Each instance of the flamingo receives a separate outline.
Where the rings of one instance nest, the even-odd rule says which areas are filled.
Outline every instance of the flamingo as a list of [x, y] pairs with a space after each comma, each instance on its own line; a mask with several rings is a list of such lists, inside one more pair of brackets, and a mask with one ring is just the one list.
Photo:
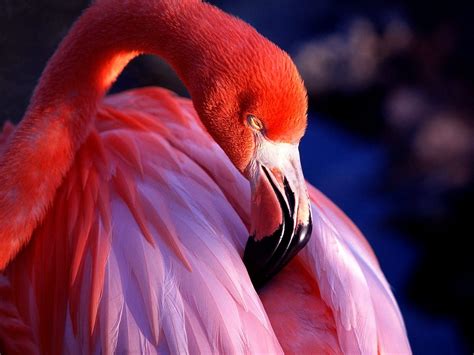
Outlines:
[[[97, 0], [77, 21], [46, 66], [21, 123], [15, 128], [7, 122], [0, 137], [0, 350], [5, 353], [182, 353], [362, 353], [411, 353], [404, 324], [395, 299], [372, 250], [356, 226], [319, 191], [303, 180], [297, 144], [306, 130], [307, 93], [290, 57], [244, 22], [198, 0]], [[143, 88], [105, 97], [107, 91], [128, 62], [141, 53], [152, 53], [167, 59], [190, 91], [192, 102], [162, 88]]]

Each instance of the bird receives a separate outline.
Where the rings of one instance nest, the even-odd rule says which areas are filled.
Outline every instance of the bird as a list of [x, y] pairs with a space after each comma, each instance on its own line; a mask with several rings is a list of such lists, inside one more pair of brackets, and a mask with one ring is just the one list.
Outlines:
[[[307, 126], [307, 94], [302, 80], [290, 56], [246, 23], [201, 0], [96, 0], [78, 19], [47, 64], [19, 126], [6, 123], [0, 136], [0, 351], [5, 354], [26, 353], [138, 353], [207, 354], [216, 353], [407, 354], [411, 352], [402, 315], [374, 253], [356, 225], [321, 192], [304, 180], [297, 146]], [[145, 87], [107, 96], [107, 92], [127, 63], [142, 53], [154, 54], [167, 60], [188, 89], [191, 99], [183, 98], [163, 88]]]

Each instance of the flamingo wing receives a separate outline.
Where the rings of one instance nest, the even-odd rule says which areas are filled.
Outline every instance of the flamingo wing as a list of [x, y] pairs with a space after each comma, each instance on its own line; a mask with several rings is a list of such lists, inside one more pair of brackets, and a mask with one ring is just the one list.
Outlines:
[[203, 353], [282, 352], [261, 302], [251, 283], [241, 259], [246, 239], [248, 217], [245, 211], [250, 193], [247, 181], [237, 173], [223, 152], [203, 129], [189, 100], [181, 99], [162, 89], [141, 89], [106, 98], [97, 115], [95, 128], [76, 155], [74, 163], [56, 194], [55, 200], [42, 223], [35, 231], [31, 242], [0, 276], [0, 346], [6, 351], [16, 352], [71, 353], [98, 352], [111, 353], [121, 350], [144, 353], [168, 351], [175, 353], [188, 353], [190, 349]]
[[313, 216], [313, 230], [312, 237], [306, 248], [300, 253], [299, 258], [311, 275], [315, 277], [322, 299], [332, 309], [340, 347], [344, 353], [375, 354], [379, 353], [400, 354], [411, 354], [402, 317], [392, 292], [369, 245], [361, 233], [343, 212], [318, 190], [308, 184]]
[[403, 320], [394, 297], [372, 250], [361, 233], [345, 214], [318, 190], [308, 184], [313, 220], [313, 230], [311, 238], [307, 245], [291, 263], [286, 267], [261, 291], [260, 295], [275, 332], [285, 352], [299, 354], [313, 353], [336, 354], [410, 354], [411, 350], [408, 343]]

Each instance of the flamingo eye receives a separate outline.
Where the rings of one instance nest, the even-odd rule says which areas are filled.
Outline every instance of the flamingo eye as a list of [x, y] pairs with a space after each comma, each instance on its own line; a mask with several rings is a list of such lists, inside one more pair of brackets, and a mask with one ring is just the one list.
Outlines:
[[247, 118], [247, 122], [252, 129], [256, 131], [262, 131], [264, 128], [262, 121], [255, 116], [253, 115], [248, 115]]

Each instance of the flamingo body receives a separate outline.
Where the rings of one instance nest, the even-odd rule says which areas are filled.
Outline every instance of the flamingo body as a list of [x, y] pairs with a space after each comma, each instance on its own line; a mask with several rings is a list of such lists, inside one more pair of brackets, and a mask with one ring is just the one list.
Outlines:
[[[0, 277], [0, 340], [4, 351], [28, 353], [140, 352], [261, 353], [295, 352], [340, 353], [344, 346], [371, 346], [374, 351], [385, 342], [403, 351], [405, 344], [396, 342], [404, 326], [389, 288], [370, 249], [358, 231], [339, 210], [314, 188], [310, 188], [314, 218], [318, 225], [307, 249], [265, 288], [259, 296], [253, 288], [241, 260], [249, 217], [245, 209], [250, 197], [249, 185], [203, 128], [189, 100], [180, 98], [165, 90], [147, 88], [108, 97], [98, 110], [95, 127], [79, 151], [43, 223], [35, 232], [31, 242]], [[374, 312], [376, 321], [385, 318], [377, 312], [386, 312], [393, 323], [385, 325], [393, 332], [379, 337], [377, 331], [349, 323], [349, 330], [341, 330], [348, 312], [356, 318]], [[356, 332], [375, 337], [372, 344], [349, 343]], [[351, 287], [361, 288], [367, 299], [359, 300]], [[341, 302], [360, 303], [350, 310]], [[12, 131], [7, 124], [2, 140]]]
[[[389, 286], [369, 245], [351, 221], [320, 192], [304, 181], [297, 147], [306, 125], [306, 93], [292, 59], [246, 24], [198, 0], [98, 0], [77, 22], [46, 67], [22, 123], [16, 128], [7, 123], [0, 138], [0, 351], [8, 354], [161, 353], [305, 353], [350, 354], [411, 353], [402, 318]], [[146, 88], [106, 97], [105, 93], [128, 61], [143, 51], [158, 54], [168, 59], [190, 90], [192, 101], [178, 97], [164, 89]], [[265, 285], [258, 293], [253, 285]], [[246, 242], [249, 231], [254, 235]]]

